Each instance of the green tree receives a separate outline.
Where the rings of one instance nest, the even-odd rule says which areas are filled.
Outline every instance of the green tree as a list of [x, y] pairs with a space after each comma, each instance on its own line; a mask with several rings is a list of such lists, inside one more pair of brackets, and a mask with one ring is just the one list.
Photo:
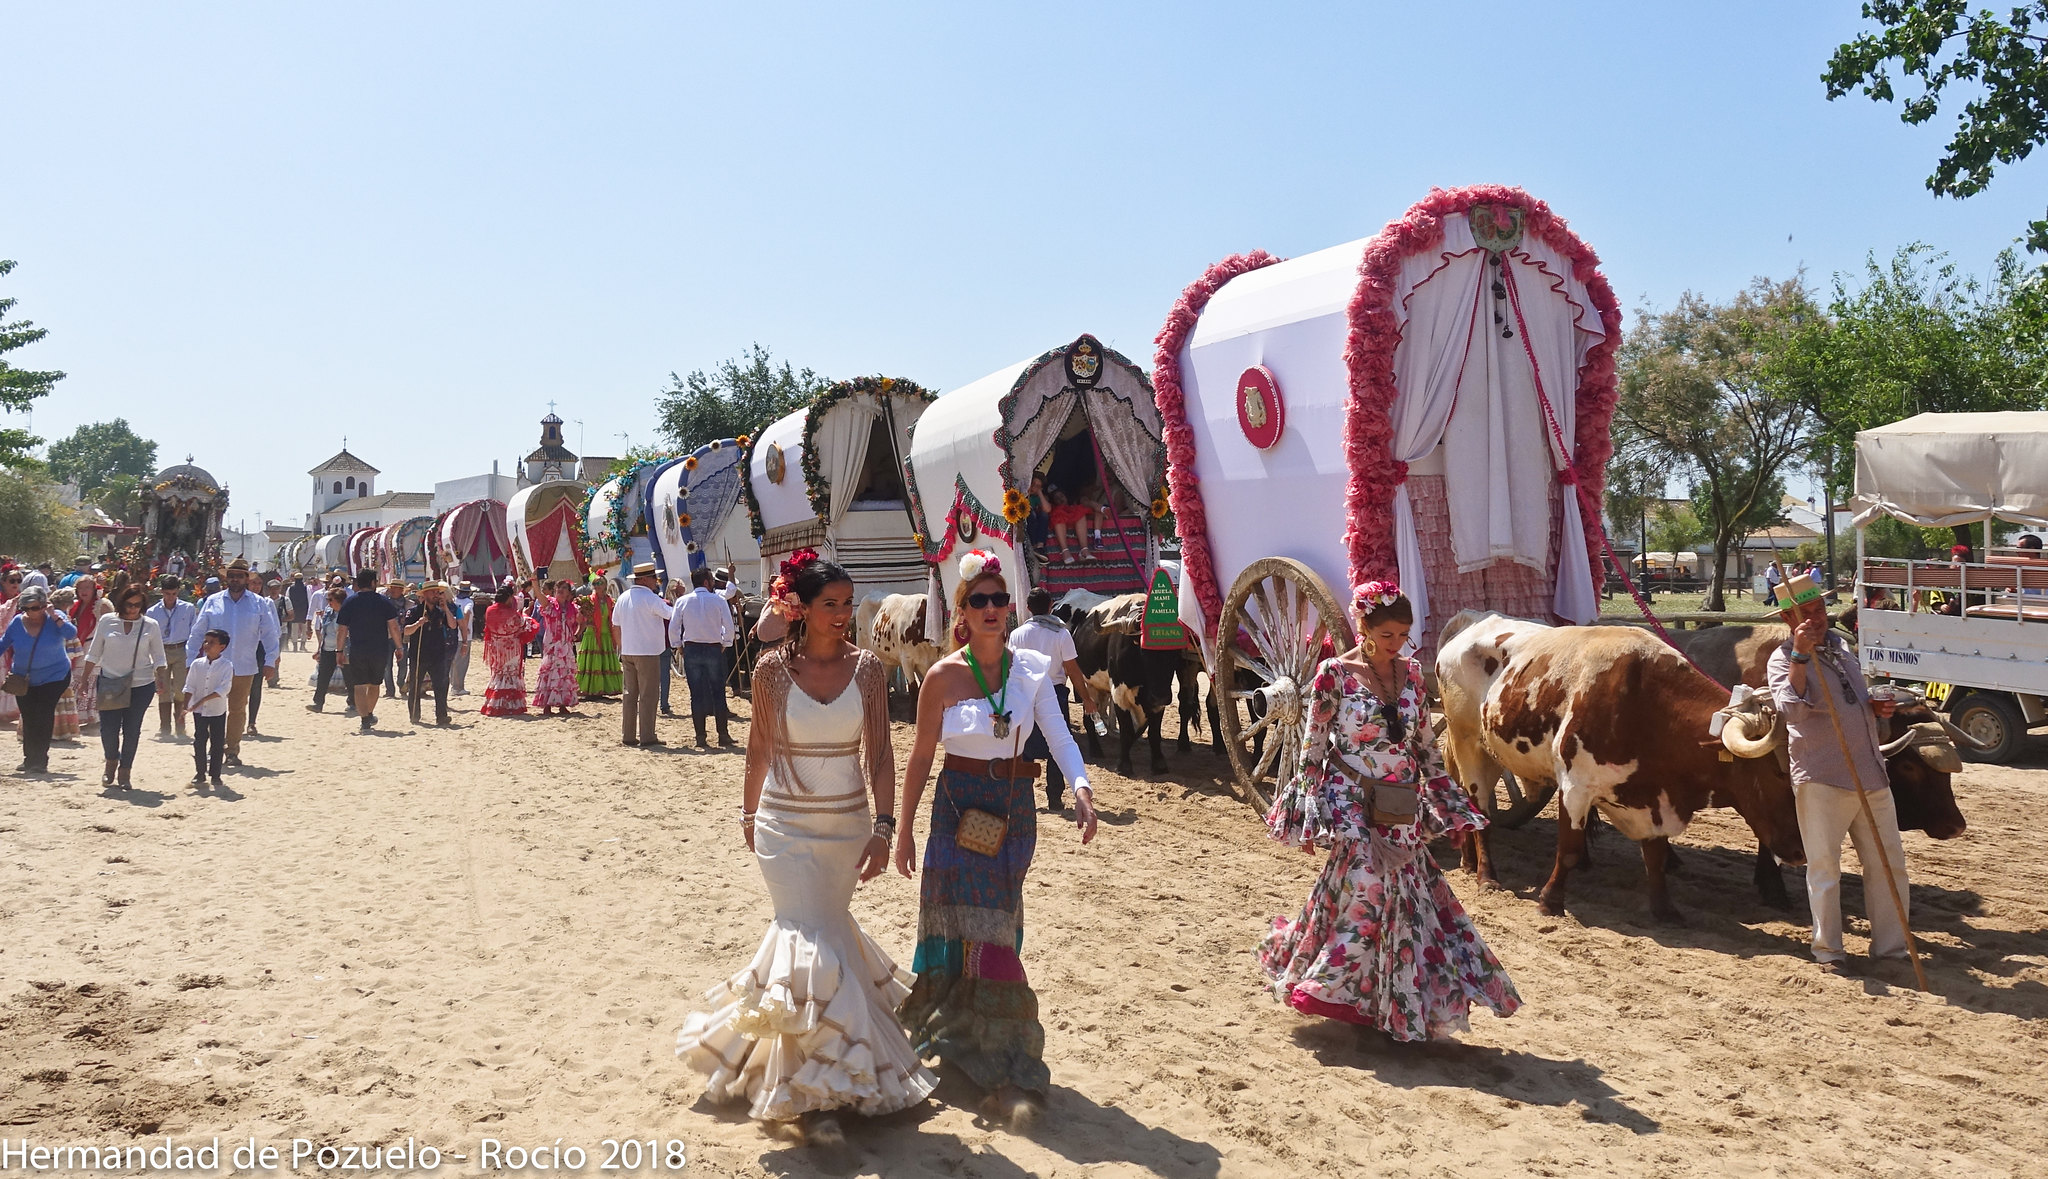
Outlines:
[[1801, 279], [1774, 282], [1759, 278], [1730, 302], [1717, 304], [1688, 291], [1669, 312], [1643, 311], [1622, 344], [1617, 417], [1644, 450], [1697, 488], [1693, 500], [1713, 546], [1712, 580], [1704, 609], [1723, 610], [1727, 557], [1760, 506], [1775, 513], [1782, 488], [1781, 468], [1808, 449], [1809, 410], [1788, 390], [1795, 372], [1782, 361], [1788, 343], [1816, 313]]
[[795, 371], [787, 360], [778, 367], [772, 363], [769, 350], [756, 343], [744, 357], [724, 360], [711, 371], [696, 370], [684, 377], [671, 373], [671, 385], [659, 395], [660, 432], [674, 450], [688, 451], [709, 441], [750, 433], [803, 405], [832, 383], [809, 368]]
[[124, 418], [84, 425], [49, 447], [47, 463], [53, 476], [60, 480], [77, 484], [82, 498], [90, 500], [115, 477], [128, 476], [137, 481], [156, 472], [157, 443], [137, 436]]
[[[49, 394], [57, 381], [66, 375], [60, 371], [34, 371], [15, 368], [5, 358], [5, 354], [43, 339], [48, 333], [47, 329], [36, 328], [31, 321], [21, 320], [9, 323], [6, 319], [18, 301], [12, 298], [0, 298], [0, 410], [10, 414], [31, 410], [34, 401]], [[41, 441], [20, 429], [0, 428], [0, 463], [13, 463], [28, 457], [29, 449]], [[17, 266], [13, 260], [0, 260], [0, 278], [7, 275]]]
[[1648, 551], [1678, 553], [1693, 551], [1711, 538], [1709, 532], [1702, 523], [1693, 508], [1685, 504], [1659, 500], [1649, 507]]
[[[1989, 8], [1970, 13], [1967, 0], [1871, 0], [1862, 6], [1863, 18], [1879, 22], [1883, 31], [1863, 34], [1835, 49], [1823, 78], [1830, 101], [1858, 89], [1875, 102], [1897, 101], [1890, 68], [1895, 61], [1901, 76], [1917, 79], [1921, 90], [1901, 107], [1901, 120], [1911, 126], [1925, 123], [1939, 112], [1944, 93], [1952, 82], [1970, 96], [1957, 117], [1957, 130], [1925, 184], [1934, 194], [1965, 198], [1986, 189], [1998, 165], [2019, 162], [2048, 136], [2048, 0], [2013, 5], [2003, 23]], [[2029, 223], [2027, 243], [2030, 250], [2048, 251], [2048, 217]]]
[[28, 459], [0, 467], [0, 552], [31, 562], [46, 559], [61, 562], [70, 556], [76, 541], [76, 512], [59, 500], [56, 487], [40, 464]]

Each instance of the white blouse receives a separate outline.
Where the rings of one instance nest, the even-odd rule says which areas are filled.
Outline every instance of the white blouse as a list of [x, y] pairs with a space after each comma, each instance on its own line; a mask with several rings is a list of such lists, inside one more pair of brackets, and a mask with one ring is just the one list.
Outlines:
[[153, 669], [168, 665], [157, 620], [145, 616], [134, 623], [136, 629], [124, 630], [122, 620], [103, 618], [99, 622], [84, 657], [99, 668], [103, 677], [114, 679], [129, 677], [133, 683], [142, 684], [153, 676]]
[[1035, 651], [1012, 649], [1010, 675], [1005, 689], [997, 691], [1012, 719], [1010, 735], [999, 739], [993, 734], [995, 711], [987, 697], [977, 696], [952, 704], [943, 714], [941, 740], [946, 753], [981, 760], [1000, 760], [1023, 756], [1023, 748], [1034, 728], [1043, 732], [1054, 759], [1073, 788], [1091, 788], [1082, 755], [1060, 711], [1052, 683], [1050, 657]]

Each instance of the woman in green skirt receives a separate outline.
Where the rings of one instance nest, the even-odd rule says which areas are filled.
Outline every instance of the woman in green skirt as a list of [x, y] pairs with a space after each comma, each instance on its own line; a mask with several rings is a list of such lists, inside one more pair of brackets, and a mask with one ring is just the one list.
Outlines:
[[579, 694], [583, 697], [609, 697], [622, 692], [622, 671], [618, 645], [613, 633], [613, 601], [608, 577], [593, 574], [588, 625], [584, 629], [577, 648], [577, 674]]

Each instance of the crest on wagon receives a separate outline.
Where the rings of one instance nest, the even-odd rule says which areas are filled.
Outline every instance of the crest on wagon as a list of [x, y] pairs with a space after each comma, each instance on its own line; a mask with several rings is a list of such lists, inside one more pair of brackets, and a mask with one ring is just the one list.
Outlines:
[[1068, 348], [1065, 360], [1067, 382], [1075, 388], [1086, 389], [1094, 387], [1102, 376], [1103, 356], [1103, 346], [1091, 335], [1083, 334]]

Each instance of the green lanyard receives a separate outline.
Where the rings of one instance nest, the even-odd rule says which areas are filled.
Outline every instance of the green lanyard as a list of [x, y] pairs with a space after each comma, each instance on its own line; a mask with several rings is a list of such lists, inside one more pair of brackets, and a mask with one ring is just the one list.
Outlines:
[[[1002, 697], [999, 701], [987, 684], [982, 669], [971, 649], [967, 650], [966, 657], [984, 697], [1001, 720], [1007, 722], [1008, 716], [1006, 709], [1008, 683], [1007, 679], [1010, 668], [1010, 654], [1006, 647], [1001, 663]], [[1007, 723], [1003, 727], [1007, 729]]]

